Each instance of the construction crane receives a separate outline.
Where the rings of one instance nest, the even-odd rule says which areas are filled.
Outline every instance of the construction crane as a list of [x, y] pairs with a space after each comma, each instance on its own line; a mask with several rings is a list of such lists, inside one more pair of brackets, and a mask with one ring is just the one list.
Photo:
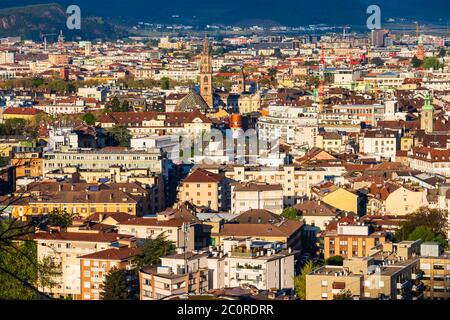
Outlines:
[[58, 36], [58, 47], [59, 53], [63, 53], [64, 49], [64, 39], [65, 41], [62, 30], [60, 30], [60, 34]]
[[47, 50], [47, 37], [50, 36], [56, 36], [57, 34], [52, 33], [46, 34], [40, 33], [40, 37], [43, 39], [44, 45], [44, 49]]
[[321, 113], [324, 109], [325, 86], [325, 50], [323, 44], [321, 46], [321, 57], [319, 67], [319, 75], [320, 79], [319, 90], [319, 106], [318, 113]]
[[343, 39], [345, 39], [347, 35], [347, 30], [351, 29], [350, 28], [350, 27], [349, 25], [345, 25], [344, 27], [343, 25]]

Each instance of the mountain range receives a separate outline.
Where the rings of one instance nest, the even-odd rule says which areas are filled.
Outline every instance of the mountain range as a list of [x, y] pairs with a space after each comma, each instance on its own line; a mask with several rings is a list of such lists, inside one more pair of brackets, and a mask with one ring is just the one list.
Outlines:
[[0, 0], [0, 36], [15, 35], [31, 38], [39, 37], [39, 32], [50, 33], [58, 32], [65, 27], [65, 7], [74, 4], [80, 6], [83, 19], [81, 31], [67, 32], [69, 37], [80, 36], [84, 38], [105, 38], [124, 35], [125, 32], [109, 21], [117, 21], [135, 23], [140, 21], [152, 23], [170, 23], [189, 24], [200, 28], [208, 24], [247, 25], [280, 25], [297, 26], [313, 24], [364, 26], [367, 18], [366, 10], [368, 5], [375, 4], [380, 6], [383, 20], [390, 18], [403, 18], [423, 21], [449, 23], [450, 0], [338, 0], [319, 0], [315, 1], [293, 0], [173, 0], [165, 1], [143, 0], [55, 0], [59, 3], [42, 4], [43, 0]]

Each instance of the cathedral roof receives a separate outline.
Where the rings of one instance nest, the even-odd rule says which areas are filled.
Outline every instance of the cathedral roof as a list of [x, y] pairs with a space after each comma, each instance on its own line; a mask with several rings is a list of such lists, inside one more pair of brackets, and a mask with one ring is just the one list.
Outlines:
[[175, 109], [175, 111], [180, 112], [190, 111], [196, 108], [200, 110], [208, 110], [209, 108], [208, 104], [205, 101], [202, 97], [193, 90], [192, 90], [182, 99], [181, 99]]

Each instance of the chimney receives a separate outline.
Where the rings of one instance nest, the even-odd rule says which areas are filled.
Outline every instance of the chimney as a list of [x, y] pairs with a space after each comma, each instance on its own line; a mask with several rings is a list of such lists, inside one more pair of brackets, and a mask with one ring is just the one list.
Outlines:
[[113, 193], [110, 193], [110, 198], [112, 201], [113, 197]]
[[101, 214], [100, 212], [99, 217], [99, 222], [102, 222], [104, 217], [102, 212]]
[[59, 184], [59, 191], [61, 192], [63, 188], [63, 185], [61, 184]]
[[86, 200], [89, 200], [89, 194], [86, 194]]

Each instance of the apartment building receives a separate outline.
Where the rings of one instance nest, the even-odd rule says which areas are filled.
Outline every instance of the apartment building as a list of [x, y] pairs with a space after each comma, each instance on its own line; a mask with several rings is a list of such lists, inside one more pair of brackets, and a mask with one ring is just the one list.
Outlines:
[[195, 246], [195, 223], [187, 222], [173, 216], [169, 216], [162, 214], [158, 214], [157, 217], [148, 217], [136, 218], [126, 221], [121, 222], [117, 224], [119, 234], [124, 234], [131, 235], [139, 239], [155, 238], [161, 235], [165, 236], [167, 240], [172, 241], [176, 247], [185, 247], [189, 250], [194, 250]]
[[231, 237], [223, 240], [223, 253], [227, 255], [223, 265], [224, 283], [224, 287], [236, 287], [245, 284], [253, 285], [261, 290], [278, 289], [276, 290], [291, 289], [294, 287], [293, 279], [294, 271], [294, 256], [297, 252], [289, 249], [282, 243], [251, 239], [238, 239]]
[[212, 124], [211, 120], [206, 117], [199, 110], [195, 110], [191, 112], [112, 112], [103, 116], [98, 120], [102, 128], [109, 128], [115, 126], [123, 126], [127, 127], [133, 137], [140, 137], [152, 135], [164, 135], [168, 134], [187, 135], [193, 136], [200, 135], [201, 133], [210, 131]]
[[330, 112], [334, 115], [339, 115], [347, 117], [350, 119], [358, 119], [362, 122], [364, 122], [369, 125], [376, 126], [377, 122], [383, 120], [385, 111], [385, 106], [380, 104], [370, 104], [364, 105], [354, 104], [356, 105], [348, 104], [342, 104], [332, 106]]
[[272, 144], [277, 141], [292, 145], [311, 147], [316, 146], [316, 139], [318, 132], [318, 120], [317, 113], [312, 112], [303, 107], [283, 106], [269, 106], [267, 110], [267, 114], [259, 117], [257, 126], [260, 139]]
[[92, 253], [110, 248], [121, 243], [128, 243], [133, 240], [133, 236], [122, 235], [115, 233], [105, 233], [92, 230], [80, 230], [76, 232], [38, 232], [30, 237], [37, 243], [37, 257], [40, 262], [47, 256], [58, 266], [61, 273], [53, 279], [56, 283], [55, 287], [47, 288], [41, 288], [44, 292], [56, 297], [71, 297], [75, 299], [81, 299], [82, 286], [81, 285], [81, 277], [80, 256]]
[[286, 165], [279, 167], [247, 166], [233, 165], [224, 168], [224, 175], [231, 180], [243, 182], [249, 181], [253, 181], [261, 183], [274, 184], [280, 184], [283, 188], [283, 206], [291, 206], [295, 204], [301, 199], [306, 196], [310, 196], [311, 186], [315, 185], [324, 180], [327, 173], [324, 169], [318, 168], [313, 168], [309, 169], [294, 165]]
[[148, 195], [145, 189], [138, 184], [97, 184], [75, 183], [44, 182], [31, 185], [25, 192], [26, 197], [17, 194], [18, 201], [12, 203], [11, 207], [13, 216], [18, 217], [25, 220], [32, 216], [36, 216], [48, 214], [54, 210], [62, 211], [82, 217], [86, 217], [93, 213], [121, 212], [130, 214], [139, 217], [150, 210], [150, 204]]
[[316, 147], [320, 148], [328, 152], [332, 152], [337, 153], [345, 151], [345, 147], [343, 144], [343, 138], [339, 133], [335, 132], [325, 132], [318, 135], [317, 134]]
[[219, 174], [208, 171], [201, 168], [197, 168], [188, 175], [181, 183], [178, 190], [178, 199], [180, 203], [188, 202], [198, 207], [205, 207], [215, 211], [220, 211], [230, 209], [230, 202], [229, 179]]
[[438, 174], [446, 177], [450, 177], [450, 149], [439, 149], [427, 147], [413, 147], [408, 153], [408, 159], [409, 165], [411, 169], [432, 174]]
[[[112, 270], [122, 270], [131, 271], [135, 266], [135, 258], [142, 253], [142, 249], [133, 246], [113, 244], [112, 248], [83, 255], [79, 257], [80, 270], [81, 295], [80, 300], [100, 300], [104, 282], [107, 274]], [[132, 279], [127, 279], [131, 285]], [[130, 273], [128, 277], [129, 278], [134, 276]]]
[[78, 150], [56, 151], [46, 152], [44, 156], [44, 178], [47, 173], [69, 167], [76, 167], [82, 169], [89, 169], [94, 170], [101, 169], [108, 170], [112, 167], [117, 165], [127, 169], [148, 169], [155, 173], [165, 173], [166, 169], [164, 160], [162, 160], [160, 151], [155, 149], [139, 150], [125, 150], [118, 148], [103, 148], [105, 149], [93, 150], [95, 149], [88, 150], [82, 149]]
[[334, 256], [340, 256], [344, 258], [361, 257], [366, 257], [370, 255], [372, 249], [386, 242], [384, 233], [380, 231], [374, 233], [371, 229], [370, 226], [359, 223], [353, 224], [344, 222], [342, 223], [337, 223], [337, 227], [333, 230], [327, 229], [323, 234], [323, 253], [324, 259]]
[[316, 269], [306, 276], [306, 300], [333, 300], [339, 295], [346, 293], [351, 295], [353, 299], [410, 300], [423, 299], [422, 291], [423, 287], [417, 279], [417, 275], [421, 272], [419, 268], [419, 258], [413, 255], [417, 246], [418, 242], [408, 242], [391, 245], [375, 251], [370, 256], [364, 257], [356, 257], [345, 259], [342, 266], [334, 266], [326, 265]]
[[370, 155], [375, 155], [383, 159], [388, 159], [395, 162], [395, 157], [397, 152], [398, 146], [398, 139], [396, 131], [384, 130], [371, 130], [364, 133], [360, 140], [360, 152]]
[[208, 273], [208, 262], [207, 260], [208, 254], [204, 253], [190, 252], [185, 252], [179, 251], [178, 253], [166, 256], [161, 258], [161, 264], [156, 267], [150, 267], [141, 269], [139, 273], [140, 295], [140, 300], [158, 300], [169, 296], [182, 294], [195, 293], [199, 294], [204, 293], [209, 290]]
[[281, 185], [277, 184], [271, 184], [251, 182], [239, 182], [231, 185], [231, 212], [237, 214], [244, 212], [251, 209], [263, 209], [277, 214], [281, 214], [283, 210], [284, 197], [283, 196], [283, 189]]
[[417, 275], [417, 279], [422, 281], [424, 286], [424, 298], [431, 300], [450, 300], [450, 255], [448, 252], [444, 252], [438, 243], [430, 242], [421, 243], [420, 258], [420, 267], [421, 273]]
[[283, 219], [258, 222], [259, 210], [253, 210], [249, 212], [254, 216], [249, 221], [248, 214], [246, 219], [239, 219], [239, 217], [235, 219], [235, 223], [227, 223], [223, 225], [218, 233], [212, 233], [211, 236], [213, 245], [221, 245], [226, 238], [233, 237], [243, 239], [249, 238], [258, 239], [271, 242], [277, 241], [286, 244], [286, 246], [297, 250], [301, 250], [302, 238], [302, 234], [303, 222], [298, 221]]
[[300, 216], [303, 220], [306, 225], [317, 227], [320, 230], [325, 230], [327, 225], [334, 219], [335, 219], [338, 213], [337, 209], [319, 200], [306, 200], [308, 201], [303, 201], [294, 206], [297, 211], [298, 216]]
[[41, 148], [21, 147], [15, 147], [12, 149], [11, 164], [16, 167], [16, 177], [19, 178], [31, 177], [38, 178], [42, 177], [43, 173], [43, 153]]

